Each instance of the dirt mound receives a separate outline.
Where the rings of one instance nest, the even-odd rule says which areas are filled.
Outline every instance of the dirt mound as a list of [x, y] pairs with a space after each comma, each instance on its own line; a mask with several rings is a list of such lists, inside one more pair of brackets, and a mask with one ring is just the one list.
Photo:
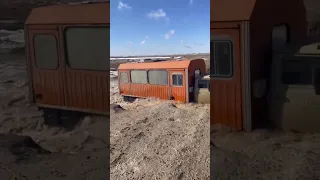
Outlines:
[[[163, 101], [152, 98], [140, 99], [132, 103], [122, 103], [121, 106], [127, 109], [121, 113], [117, 113], [111, 114], [110, 137], [110, 145], [111, 179], [209, 179], [209, 106], [196, 104], [184, 104], [171, 101]], [[202, 148], [201, 152], [197, 151]]]
[[0, 147], [5, 150], [7, 150], [11, 153], [16, 156], [16, 160], [18, 161], [27, 159], [31, 157], [32, 156], [40, 154], [47, 154], [51, 152], [45, 149], [44, 149], [31, 138], [32, 137], [27, 136], [11, 134], [0, 134]]
[[126, 109], [122, 108], [123, 107], [117, 104], [110, 104], [110, 110], [111, 112], [115, 112], [116, 113], [121, 112], [125, 110]]

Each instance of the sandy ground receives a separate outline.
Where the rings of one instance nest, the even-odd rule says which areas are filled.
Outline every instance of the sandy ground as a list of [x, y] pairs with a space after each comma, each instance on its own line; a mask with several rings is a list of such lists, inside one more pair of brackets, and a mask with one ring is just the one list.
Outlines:
[[138, 100], [133, 103], [124, 103], [118, 93], [117, 80], [111, 81], [111, 102], [119, 105], [124, 109], [115, 108], [117, 111], [111, 111], [110, 157], [111, 169], [111, 179], [210, 179], [209, 162], [210, 155], [209, 148], [210, 131], [209, 122], [209, 106], [196, 104], [181, 104], [173, 102], [160, 101], [155, 99]]
[[[153, 99], [139, 100], [133, 103], [125, 103], [119, 95], [116, 79], [111, 80], [111, 102], [120, 105], [124, 109], [118, 108], [111, 112], [111, 149], [110, 153], [111, 163], [111, 179], [210, 179], [210, 164], [211, 166], [211, 179], [228, 180], [246, 180], [250, 179], [255, 180], [262, 179], [267, 180], [276, 179], [287, 180], [291, 179], [308, 180], [320, 179], [320, 134], [286, 133], [274, 130], [256, 130], [250, 133], [235, 133], [225, 128], [217, 126], [213, 127], [211, 136], [212, 140], [210, 152], [209, 151], [209, 106], [196, 104], [182, 104], [171, 102], [165, 102]], [[116, 73], [112, 71], [112, 77], [116, 78]]]
[[[25, 66], [25, 59], [23, 54], [19, 55], [0, 54], [0, 133], [5, 135], [0, 135], [0, 174], [1, 180], [14, 179], [27, 179], [31, 180], [40, 179], [52, 179], [85, 180], [89, 179], [96, 180], [105, 179], [109, 176], [108, 169], [109, 159], [108, 132], [109, 120], [101, 117], [87, 117], [82, 121], [72, 130], [68, 131], [62, 128], [50, 128], [44, 125], [43, 119], [35, 107], [29, 105], [27, 98], [28, 93]], [[12, 137], [6, 134], [23, 135], [31, 137], [40, 147], [29, 142], [20, 137]]]

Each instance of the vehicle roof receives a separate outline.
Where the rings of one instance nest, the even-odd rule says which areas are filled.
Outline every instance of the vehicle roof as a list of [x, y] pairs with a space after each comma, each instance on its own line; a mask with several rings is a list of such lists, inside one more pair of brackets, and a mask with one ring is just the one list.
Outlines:
[[168, 61], [152, 62], [134, 63], [126, 63], [120, 64], [119, 68], [118, 68], [119, 70], [130, 69], [183, 69], [188, 68], [191, 62], [192, 61], [201, 60], [199, 59], [194, 59], [196, 60], [183, 60], [179, 61], [175, 60]]
[[110, 1], [103, 2], [88, 3], [68, 4], [62, 4], [46, 6], [33, 9], [29, 15], [25, 23], [26, 25], [33, 24], [110, 24]]
[[250, 20], [254, 7], [256, 3], [256, 0], [211, 0], [210, 9], [211, 13], [210, 14], [210, 21], [214, 22], [231, 21], [239, 21]]

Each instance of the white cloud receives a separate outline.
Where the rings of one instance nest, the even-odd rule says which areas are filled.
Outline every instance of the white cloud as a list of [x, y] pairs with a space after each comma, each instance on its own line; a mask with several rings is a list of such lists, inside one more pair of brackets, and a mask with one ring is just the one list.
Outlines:
[[155, 20], [161, 19], [163, 18], [167, 20], [169, 19], [163, 9], [159, 9], [157, 10], [152, 10], [149, 14], [148, 12], [147, 17], [153, 19], [157, 19]]
[[189, 0], [189, 4], [192, 5], [193, 4], [193, 0]]
[[141, 45], [145, 44], [145, 43], [148, 38], [148, 35], [147, 37], [146, 35], [144, 40], [140, 42]]
[[171, 35], [172, 37], [175, 32], [174, 30], [170, 30], [169, 32], [165, 34], [165, 39], [170, 39], [171, 37]]
[[127, 4], [126, 4], [121, 1], [119, 1], [118, 8], [119, 10], [126, 9], [132, 9], [132, 7]]

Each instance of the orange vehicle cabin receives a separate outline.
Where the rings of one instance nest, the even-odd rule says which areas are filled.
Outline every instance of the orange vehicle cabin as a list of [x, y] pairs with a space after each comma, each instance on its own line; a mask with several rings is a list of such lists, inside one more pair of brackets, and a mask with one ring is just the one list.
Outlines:
[[149, 97], [153, 97], [165, 100], [174, 100], [182, 102], [190, 102], [194, 101], [193, 91], [195, 83], [195, 79], [197, 75], [204, 75], [206, 71], [204, 59], [195, 59], [193, 60], [171, 61], [158, 62], [140, 63], [130, 63], [120, 64], [118, 71], [119, 76], [118, 78], [120, 95], [124, 96], [125, 100], [130, 100], [139, 97], [144, 98]]
[[31, 102], [36, 104], [40, 109], [44, 110], [44, 114], [55, 111], [55, 115], [61, 110], [77, 112], [83, 112], [105, 114], [109, 113], [109, 82], [110, 63], [109, 59], [110, 55], [110, 17], [109, 13], [110, 5], [109, 1], [100, 3], [89, 3], [69, 4], [55, 5], [37, 8], [33, 9], [25, 23], [25, 33], [27, 57], [27, 64], [28, 74], [30, 81], [30, 93], [29, 97]]
[[211, 123], [216, 124], [222, 124], [230, 127], [236, 130], [245, 130], [249, 131], [253, 128], [263, 126], [268, 123], [268, 93], [273, 51], [281, 49], [284, 44], [290, 43], [295, 44], [303, 40], [307, 34], [306, 11], [303, 0], [282, 0], [278, 1], [272, 0], [211, 0], [210, 30], [211, 40], [210, 72], [211, 76], [210, 83], [210, 87], [212, 90], [210, 94], [210, 115]]

